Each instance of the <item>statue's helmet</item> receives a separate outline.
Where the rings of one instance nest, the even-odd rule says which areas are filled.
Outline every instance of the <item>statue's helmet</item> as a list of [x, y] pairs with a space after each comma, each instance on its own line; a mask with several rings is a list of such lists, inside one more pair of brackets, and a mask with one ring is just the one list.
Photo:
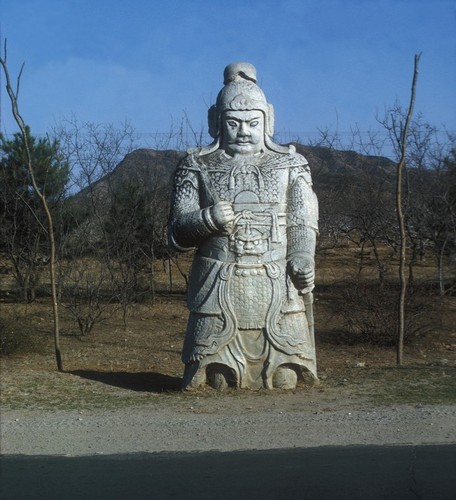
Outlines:
[[219, 93], [215, 104], [208, 110], [209, 133], [215, 140], [220, 136], [222, 117], [223, 113], [228, 110], [237, 111], [244, 111], [259, 110], [263, 112], [265, 119], [265, 135], [272, 139], [274, 128], [274, 113], [272, 105], [268, 103], [264, 94], [260, 87], [257, 85], [256, 70], [252, 64], [243, 62], [229, 64], [224, 71], [224, 87]]

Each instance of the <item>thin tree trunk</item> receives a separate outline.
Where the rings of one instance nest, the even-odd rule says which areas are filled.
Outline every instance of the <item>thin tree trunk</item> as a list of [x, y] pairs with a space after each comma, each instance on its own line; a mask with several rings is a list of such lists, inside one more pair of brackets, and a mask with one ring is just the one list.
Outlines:
[[406, 152], [408, 129], [413, 113], [416, 91], [416, 86], [418, 74], [418, 65], [421, 54], [416, 54], [414, 61], [414, 71], [411, 90], [410, 102], [408, 112], [401, 135], [401, 156], [397, 168], [396, 199], [396, 206], [400, 237], [399, 270], [399, 274], [400, 290], [398, 304], [398, 324], [397, 347], [396, 355], [398, 365], [402, 365], [403, 361], [403, 351], [405, 331], [405, 302], [407, 286], [406, 271], [406, 230], [402, 202], [402, 194], [403, 174], [406, 163]]
[[448, 241], [448, 236], [447, 236], [444, 241], [439, 253], [438, 272], [439, 292], [439, 296], [442, 297], [445, 295], [444, 271], [444, 256], [446, 245]]
[[188, 288], [188, 277], [187, 273], [184, 272], [179, 262], [178, 257], [177, 255], [175, 258], [171, 257], [170, 258], [172, 261], [176, 266], [180, 274], [183, 278], [185, 280], [186, 288]]
[[417, 261], [417, 254], [416, 245], [413, 245], [411, 258], [410, 259], [408, 265], [408, 282], [409, 290], [413, 292], [414, 284], [414, 267]]
[[166, 259], [166, 264], [168, 273], [169, 283], [169, 291], [171, 294], [173, 290], [173, 286], [172, 267], [172, 262], [170, 258], [168, 256]]
[[6, 62], [6, 41], [5, 44], [5, 53], [4, 57], [0, 57], [0, 63], [4, 70], [6, 81], [6, 88], [11, 102], [13, 115], [22, 135], [27, 156], [28, 169], [34, 190], [42, 205], [46, 215], [47, 221], [48, 237], [50, 245], [50, 258], [49, 265], [52, 300], [52, 305], [54, 324], [53, 328], [56, 360], [58, 370], [63, 372], [63, 366], [60, 347], [59, 313], [58, 309], [55, 266], [56, 260], [56, 249], [52, 216], [44, 193], [41, 193], [37, 184], [34, 173], [29, 145], [29, 140], [26, 127], [24, 121], [19, 112], [17, 98], [20, 79], [22, 72], [22, 66], [17, 81], [17, 89], [15, 93], [12, 87]]

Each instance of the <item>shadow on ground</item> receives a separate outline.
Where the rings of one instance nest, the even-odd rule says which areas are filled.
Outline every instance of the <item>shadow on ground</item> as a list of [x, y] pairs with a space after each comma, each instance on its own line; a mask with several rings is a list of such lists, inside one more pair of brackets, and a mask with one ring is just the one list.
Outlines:
[[158, 393], [169, 392], [176, 392], [181, 390], [182, 384], [182, 378], [171, 376], [159, 373], [147, 372], [111, 372], [82, 370], [68, 371], [68, 373], [87, 379], [99, 382], [116, 387], [139, 392], [154, 392]]

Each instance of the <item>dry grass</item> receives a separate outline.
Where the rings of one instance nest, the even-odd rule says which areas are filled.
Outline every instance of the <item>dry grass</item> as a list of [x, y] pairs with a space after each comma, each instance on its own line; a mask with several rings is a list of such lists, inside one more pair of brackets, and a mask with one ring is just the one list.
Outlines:
[[[1, 359], [2, 388], [1, 393], [2, 407], [11, 409], [28, 408], [54, 409], [59, 408], [115, 408], [135, 405], [170, 404], [186, 397], [179, 391], [182, 372], [180, 357], [187, 316], [183, 280], [175, 268], [173, 276], [173, 294], [168, 291], [168, 279], [160, 262], [156, 266], [156, 287], [160, 291], [154, 304], [143, 304], [132, 307], [125, 327], [120, 312], [113, 309], [108, 320], [96, 325], [91, 335], [83, 337], [77, 335], [77, 329], [67, 312], [63, 309], [61, 347], [65, 372], [57, 373], [53, 356], [52, 319], [49, 301], [45, 298], [28, 305], [9, 302], [7, 297], [0, 303], [2, 316], [10, 329], [30, 340], [14, 354]], [[416, 338], [405, 348], [405, 366], [396, 368], [394, 349], [366, 344], [348, 345], [340, 329], [340, 320], [333, 315], [331, 302], [334, 298], [330, 285], [338, 283], [357, 270], [356, 259], [351, 258], [349, 249], [345, 255], [330, 252], [319, 258], [315, 308], [318, 364], [321, 384], [315, 387], [300, 387], [293, 393], [302, 393], [305, 401], [331, 406], [411, 403], [415, 404], [456, 403], [456, 298], [445, 298], [443, 320], [426, 336]], [[249, 398], [249, 405], [262, 406], [272, 396], [263, 392], [227, 391], [223, 396], [209, 389], [198, 392], [197, 397], [224, 400], [227, 404], [235, 398]], [[424, 281], [435, 275], [434, 266], [426, 262], [417, 269], [417, 275]], [[375, 277], [375, 268], [373, 264], [362, 272]], [[278, 390], [273, 397], [284, 398]], [[182, 263], [188, 268], [188, 259]]]

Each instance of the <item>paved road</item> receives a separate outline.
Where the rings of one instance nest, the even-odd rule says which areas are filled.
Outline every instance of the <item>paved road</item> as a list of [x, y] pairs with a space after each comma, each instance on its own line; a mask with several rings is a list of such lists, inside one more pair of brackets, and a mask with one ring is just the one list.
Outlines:
[[404, 500], [411, 499], [454, 500], [456, 496], [456, 445], [398, 446], [387, 447], [365, 446], [330, 447], [283, 450], [230, 452], [129, 454], [124, 455], [68, 457], [50, 456], [18, 456], [10, 455], [1, 457], [1, 477], [0, 496], [1, 500], [52, 499], [187, 499], [235, 500], [276, 499], [385, 499]]

